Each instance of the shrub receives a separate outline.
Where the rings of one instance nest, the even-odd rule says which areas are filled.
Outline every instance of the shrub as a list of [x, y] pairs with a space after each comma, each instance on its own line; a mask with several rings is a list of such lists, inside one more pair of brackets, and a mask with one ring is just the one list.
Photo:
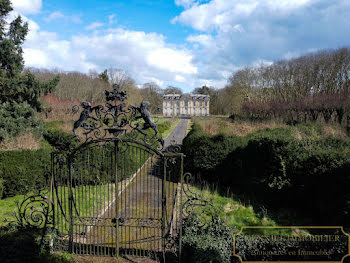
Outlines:
[[44, 139], [53, 147], [60, 151], [69, 151], [75, 148], [78, 144], [79, 140], [74, 137], [74, 135], [66, 133], [62, 131], [54, 129], [48, 129], [43, 135]]
[[257, 200], [260, 204], [277, 210], [283, 207], [293, 209], [305, 215], [309, 215], [319, 223], [328, 224], [333, 223], [337, 224], [341, 223], [348, 225], [350, 214], [350, 197], [348, 191], [350, 184], [350, 177], [347, 173], [350, 166], [350, 140], [332, 137], [324, 138], [317, 136], [319, 127], [303, 125], [303, 132], [307, 135], [306, 139], [298, 140], [292, 136], [294, 127], [260, 130], [244, 137], [228, 136], [209, 136], [200, 131], [200, 127], [195, 125], [193, 131], [184, 139], [185, 167], [192, 172], [202, 174], [204, 180], [218, 183], [221, 188], [225, 189], [229, 188], [237, 194], [241, 193]]
[[193, 124], [192, 129], [188, 135], [183, 141], [183, 151], [186, 157], [185, 168], [190, 171], [194, 172], [196, 174], [200, 173], [203, 177], [205, 179], [209, 181], [216, 181], [218, 178], [214, 176], [214, 171], [221, 162], [226, 158], [230, 151], [244, 144], [244, 139], [240, 137], [236, 136], [229, 136], [220, 134], [215, 136], [211, 136], [203, 134], [202, 130], [198, 124]]
[[2, 198], [4, 190], [4, 179], [2, 178], [0, 178], [0, 200]]
[[30, 106], [26, 105], [18, 104], [4, 103], [0, 105], [0, 141], [4, 139], [6, 136], [13, 137], [18, 135], [26, 131], [32, 131], [41, 133], [43, 130], [43, 126], [41, 121], [38, 121], [32, 118], [32, 115], [34, 115], [34, 110]]
[[47, 185], [47, 174], [50, 170], [50, 151], [45, 149], [35, 150], [4, 151], [0, 152], [0, 176], [3, 180], [3, 192], [2, 197], [10, 197], [18, 194], [22, 194]]
[[233, 235], [231, 229], [220, 222], [216, 222], [205, 227], [203, 227], [199, 218], [194, 214], [185, 219], [183, 225], [183, 233], [182, 240], [184, 247], [184, 257], [186, 262], [209, 262], [218, 263], [231, 262], [231, 258], [233, 245]]

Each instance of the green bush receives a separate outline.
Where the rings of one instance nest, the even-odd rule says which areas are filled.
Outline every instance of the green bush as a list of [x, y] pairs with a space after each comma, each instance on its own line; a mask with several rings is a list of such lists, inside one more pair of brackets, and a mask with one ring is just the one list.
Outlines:
[[28, 150], [6, 151], [0, 151], [0, 178], [4, 179], [3, 186], [3, 192], [2, 197], [8, 197], [34, 190], [47, 185], [48, 181], [47, 175], [50, 170], [50, 150], [38, 149], [40, 150]]
[[194, 214], [185, 219], [183, 223], [183, 232], [182, 241], [184, 248], [184, 262], [205, 263], [205, 262], [220, 263], [231, 262], [232, 251], [233, 247], [233, 235], [231, 229], [220, 222], [216, 222], [205, 227], [202, 226], [202, 223], [198, 216]]
[[214, 171], [218, 166], [227, 156], [232, 150], [245, 144], [245, 139], [237, 136], [230, 136], [219, 134], [221, 135], [211, 136], [204, 134], [198, 124], [193, 124], [192, 129], [189, 133], [185, 138], [183, 142], [183, 151], [186, 157], [185, 169], [191, 171], [195, 174], [200, 173], [203, 178], [209, 181], [216, 181], [218, 176], [214, 176]]
[[43, 130], [43, 125], [41, 121], [37, 121], [31, 117], [34, 115], [34, 110], [29, 106], [24, 104], [8, 103], [0, 104], [0, 141], [4, 139], [4, 137], [8, 136], [10, 137], [14, 137], [24, 132], [28, 131], [33, 132], [33, 131], [41, 134]]
[[79, 140], [75, 138], [73, 134], [69, 134], [59, 130], [53, 129], [48, 129], [43, 135], [44, 139], [53, 147], [57, 149], [59, 151], [69, 151], [73, 149], [78, 146]]
[[350, 140], [332, 137], [324, 138], [317, 137], [319, 127], [303, 125], [304, 133], [309, 133], [305, 140], [297, 140], [292, 136], [294, 127], [260, 130], [244, 137], [228, 136], [211, 136], [203, 134], [198, 125], [194, 125], [194, 130], [184, 139], [185, 169], [196, 174], [200, 173], [204, 180], [216, 183], [224, 189], [230, 188], [236, 193], [240, 193], [255, 199], [262, 205], [278, 210], [280, 207], [289, 208], [316, 219], [318, 224], [332, 224], [330, 223], [349, 225], [350, 213], [350, 196], [348, 192], [350, 185], [350, 175], [348, 171], [350, 167]]
[[2, 198], [4, 190], [4, 179], [2, 178], [0, 178], [0, 200]]

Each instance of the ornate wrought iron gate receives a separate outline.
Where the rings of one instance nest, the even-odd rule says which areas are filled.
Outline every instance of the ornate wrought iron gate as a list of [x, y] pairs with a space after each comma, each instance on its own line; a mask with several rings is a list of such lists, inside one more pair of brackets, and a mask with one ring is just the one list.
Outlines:
[[182, 174], [182, 154], [164, 153], [132, 140], [111, 138], [102, 140], [92, 141], [68, 155], [60, 154], [52, 154], [53, 167], [54, 195], [53, 195], [55, 227], [60, 237], [57, 241], [74, 253], [79, 254], [110, 256], [116, 256], [120, 254], [138, 256], [150, 256], [160, 253], [177, 253], [179, 248], [178, 244], [180, 231], [181, 217], [181, 206], [180, 202]]
[[[139, 107], [129, 106], [126, 110], [125, 105], [126, 93], [119, 90], [119, 86], [114, 86], [114, 92], [105, 91], [107, 104], [93, 107], [88, 101], [81, 104], [82, 110], [79, 118], [74, 124], [73, 132], [76, 137], [84, 137], [84, 141], [80, 140], [77, 147], [67, 152], [52, 154], [52, 179], [53, 191], [51, 195], [53, 211], [54, 227], [57, 231], [56, 246], [60, 249], [68, 249], [71, 253], [107, 256], [117, 256], [121, 254], [137, 256], [148, 256], [171, 252], [176, 254], [181, 250], [179, 245], [181, 229], [181, 185], [183, 178], [183, 154], [175, 153], [173, 145], [164, 150], [164, 140], [159, 136], [157, 126], [152, 120], [148, 111], [149, 102], [142, 102]], [[75, 106], [72, 111], [77, 112], [79, 107]]]

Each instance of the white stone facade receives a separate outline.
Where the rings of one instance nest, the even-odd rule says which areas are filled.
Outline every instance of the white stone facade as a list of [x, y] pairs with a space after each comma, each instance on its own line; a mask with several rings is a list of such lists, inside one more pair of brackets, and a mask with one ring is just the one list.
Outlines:
[[163, 96], [163, 117], [188, 116], [209, 116], [209, 99], [210, 101], [209, 95], [195, 94], [168, 94]]

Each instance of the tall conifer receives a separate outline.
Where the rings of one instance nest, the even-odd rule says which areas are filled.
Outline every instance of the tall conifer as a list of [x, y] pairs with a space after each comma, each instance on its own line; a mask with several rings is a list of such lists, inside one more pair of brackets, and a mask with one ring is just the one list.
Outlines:
[[0, 0], [0, 141], [7, 135], [14, 136], [27, 129], [36, 127], [37, 123], [33, 118], [35, 111], [42, 111], [42, 106], [40, 100], [40, 96], [53, 91], [59, 80], [58, 77], [46, 82], [39, 81], [33, 74], [28, 71], [24, 71], [24, 65], [22, 45], [28, 32], [28, 23], [24, 23], [20, 15], [8, 24], [6, 18], [13, 9], [9, 0]]

